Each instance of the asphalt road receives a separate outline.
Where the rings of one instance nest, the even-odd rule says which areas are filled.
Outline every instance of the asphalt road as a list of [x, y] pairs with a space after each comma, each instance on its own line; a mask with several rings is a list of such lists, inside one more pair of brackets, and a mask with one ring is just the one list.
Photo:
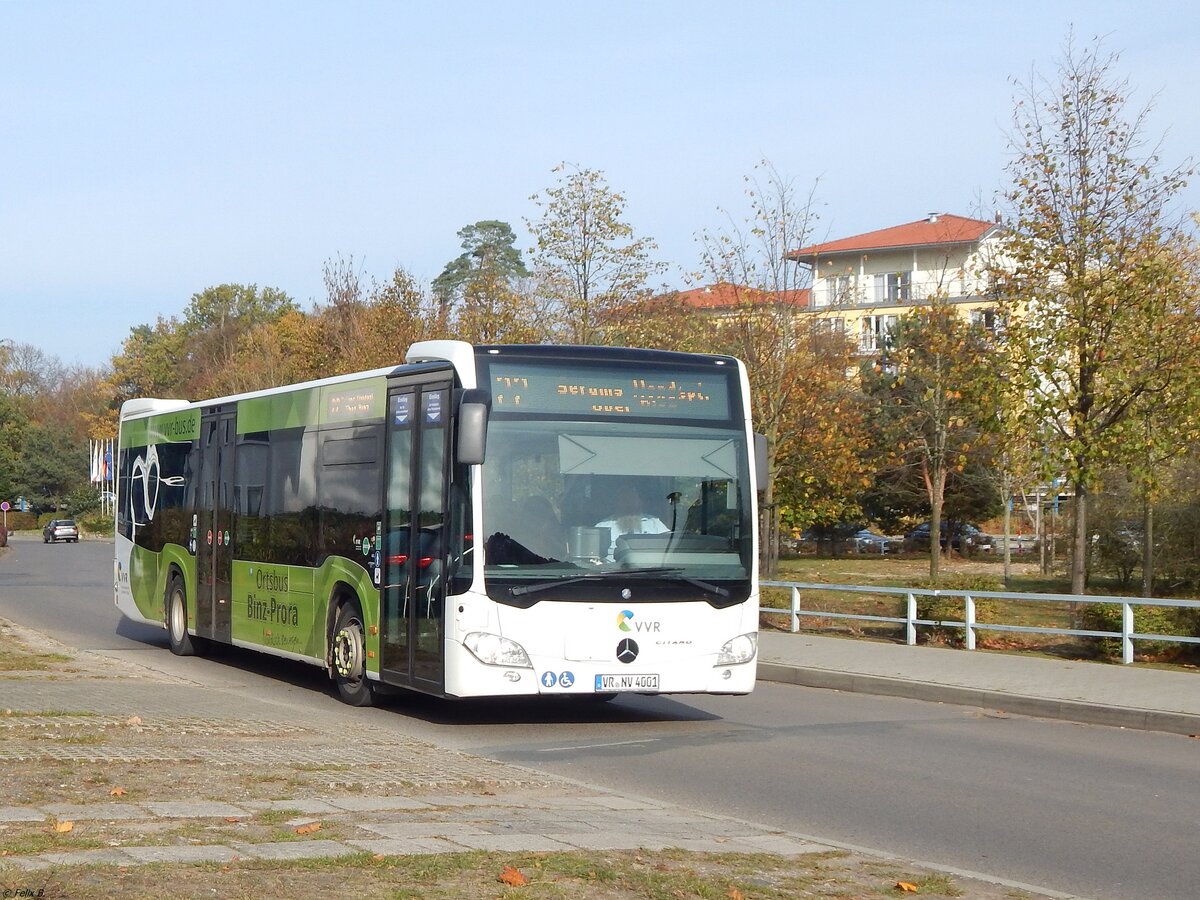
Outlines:
[[[734, 816], [817, 837], [1097, 898], [1195, 897], [1200, 879], [1194, 824], [1200, 805], [1200, 741], [1179, 736], [1008, 716], [977, 709], [763, 683], [749, 697], [628, 697], [600, 706], [559, 703], [450, 703], [410, 696], [389, 699], [383, 709], [354, 712], [426, 740], [619, 790]], [[73, 646], [105, 651], [230, 690], [277, 685], [282, 703], [328, 703], [328, 683], [317, 670], [235, 651], [218, 660], [178, 659], [168, 653], [164, 631], [120, 621], [111, 602], [111, 545], [106, 542], [50, 545], [19, 539], [0, 565], [0, 616], [52, 633]]]

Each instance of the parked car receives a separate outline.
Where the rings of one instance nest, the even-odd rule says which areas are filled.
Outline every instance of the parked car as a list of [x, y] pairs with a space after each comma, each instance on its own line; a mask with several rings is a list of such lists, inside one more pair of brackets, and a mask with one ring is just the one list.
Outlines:
[[79, 542], [79, 530], [74, 520], [68, 519], [56, 519], [50, 521], [43, 530], [43, 537], [44, 543], [55, 543], [61, 540], [69, 542]]
[[[991, 552], [993, 548], [992, 540], [977, 527], [966, 523], [954, 523], [953, 526], [943, 520], [940, 524], [941, 537], [940, 544], [943, 549], [949, 548], [962, 553]], [[924, 522], [905, 534], [903, 543], [906, 550], [917, 551], [928, 551], [930, 547], [930, 522]]]
[[862, 528], [852, 536], [855, 551], [864, 554], [868, 553], [883, 554], [899, 552], [903, 546], [903, 540], [875, 533], [868, 528]]
[[819, 550], [827, 548], [834, 553], [847, 552], [883, 554], [897, 552], [902, 548], [902, 541], [879, 534], [859, 523], [843, 523], [831, 526], [813, 526], [802, 533], [801, 538], [802, 543]]

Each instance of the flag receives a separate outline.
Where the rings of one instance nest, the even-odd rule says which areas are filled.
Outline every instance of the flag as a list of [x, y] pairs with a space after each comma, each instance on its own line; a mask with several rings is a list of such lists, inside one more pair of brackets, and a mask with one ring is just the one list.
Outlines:
[[112, 462], [112, 441], [107, 441], [107, 446], [105, 451], [103, 469], [105, 481], [113, 481]]
[[90, 449], [90, 482], [94, 484], [99, 482], [99, 441], [89, 441]]

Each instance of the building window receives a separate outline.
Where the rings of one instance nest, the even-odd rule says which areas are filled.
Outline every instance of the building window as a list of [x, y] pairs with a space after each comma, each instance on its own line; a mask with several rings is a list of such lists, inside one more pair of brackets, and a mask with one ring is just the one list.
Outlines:
[[860, 350], [867, 352], [877, 352], [890, 346], [892, 337], [895, 331], [899, 316], [893, 315], [879, 315], [877, 316], [865, 316], [862, 320], [860, 339]]
[[846, 331], [846, 323], [844, 318], [838, 317], [833, 317], [829, 318], [821, 318], [816, 320], [815, 325], [816, 332], [820, 334], [835, 334], [844, 335]]
[[996, 308], [973, 309], [970, 313], [970, 320], [972, 325], [980, 327], [990, 335], [997, 338], [1005, 336], [1007, 320], [1004, 315]]
[[852, 292], [853, 288], [852, 276], [847, 274], [831, 275], [825, 277], [827, 302], [831, 305], [844, 305], [853, 302]]
[[970, 311], [970, 320], [972, 325], [981, 327], [989, 333], [996, 333], [999, 319], [995, 308], [986, 308], [984, 309], [976, 309]]
[[874, 275], [876, 302], [885, 303], [898, 303], [911, 301], [912, 275], [911, 271], [898, 272]]

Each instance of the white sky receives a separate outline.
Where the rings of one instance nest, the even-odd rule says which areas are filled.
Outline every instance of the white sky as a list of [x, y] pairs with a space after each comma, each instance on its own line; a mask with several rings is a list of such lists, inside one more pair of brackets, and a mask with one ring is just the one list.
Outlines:
[[[331, 256], [353, 257], [366, 274], [383, 280], [399, 264], [427, 283], [461, 250], [455, 233], [466, 224], [493, 217], [513, 224], [525, 252], [531, 243], [522, 221], [537, 215], [529, 196], [555, 183], [551, 168], [563, 160], [601, 171], [628, 198], [627, 218], [639, 234], [655, 238], [674, 287], [697, 265], [696, 232], [722, 226], [721, 208], [743, 211], [743, 179], [764, 156], [805, 191], [818, 179], [822, 240], [916, 220], [928, 212], [990, 213], [1003, 173], [1016, 79], [1027, 82], [1033, 66], [1050, 77], [1070, 25], [1082, 43], [1103, 34], [1141, 103], [1154, 99], [1149, 136], [1165, 135], [1163, 163], [1179, 165], [1200, 146], [1197, 98], [1200, 4], [1185, 2], [760, 2], [617, 0], [601, 2], [160, 2], [0, 0], [0, 338], [33, 344], [71, 364], [105, 364], [134, 326], [181, 313], [193, 293], [226, 281], [279, 287], [307, 308], [322, 297], [321, 265]], [[1200, 188], [1193, 182], [1181, 200], [1200, 210]]]

